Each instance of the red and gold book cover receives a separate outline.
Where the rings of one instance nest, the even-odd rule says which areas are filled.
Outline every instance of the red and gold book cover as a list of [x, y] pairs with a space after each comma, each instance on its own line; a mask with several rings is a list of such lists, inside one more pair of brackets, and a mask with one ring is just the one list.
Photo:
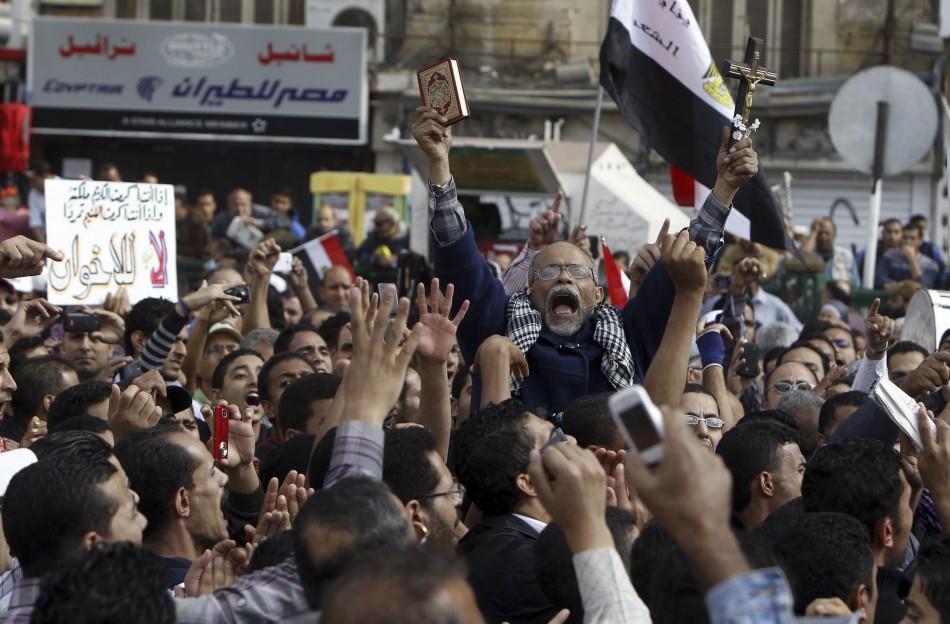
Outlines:
[[446, 125], [451, 125], [471, 115], [470, 114], [459, 71], [457, 58], [446, 58], [417, 72], [417, 76], [421, 97], [423, 104], [429, 106], [449, 119]]

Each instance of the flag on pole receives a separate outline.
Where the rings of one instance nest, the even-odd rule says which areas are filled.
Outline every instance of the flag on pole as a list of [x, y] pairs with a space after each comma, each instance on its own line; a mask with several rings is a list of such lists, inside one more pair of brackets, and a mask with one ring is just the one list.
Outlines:
[[622, 308], [627, 302], [631, 284], [629, 277], [622, 271], [614, 259], [603, 235], [601, 238], [602, 252], [611, 305]]
[[[732, 97], [722, 79], [687, 0], [614, 0], [607, 32], [600, 51], [601, 84], [614, 100], [623, 116], [640, 132], [646, 143], [673, 165], [708, 188], [713, 188], [717, 175], [715, 164], [722, 137], [723, 127], [731, 122], [734, 112]], [[785, 230], [784, 223], [761, 166], [758, 175], [741, 187], [734, 200], [734, 207], [752, 220], [751, 239], [776, 249], [795, 249]]]
[[317, 277], [322, 282], [324, 276], [329, 269], [334, 266], [344, 266], [355, 281], [355, 274], [336, 235], [336, 229], [330, 232], [296, 247], [290, 251], [295, 257], [299, 257], [307, 268], [309, 275]]

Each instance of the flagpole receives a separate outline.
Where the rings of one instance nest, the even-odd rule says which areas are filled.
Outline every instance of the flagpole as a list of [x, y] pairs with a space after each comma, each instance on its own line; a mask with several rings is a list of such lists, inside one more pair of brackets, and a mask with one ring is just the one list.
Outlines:
[[593, 160], [599, 128], [604, 92], [603, 86], [599, 85], [591, 138], [581, 203], [580, 213], [577, 222], [579, 225], [585, 223], [587, 200]]

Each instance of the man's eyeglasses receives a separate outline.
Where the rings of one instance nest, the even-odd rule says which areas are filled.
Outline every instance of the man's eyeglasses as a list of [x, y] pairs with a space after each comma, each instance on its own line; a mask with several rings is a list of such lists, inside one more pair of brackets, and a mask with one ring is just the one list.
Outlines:
[[535, 270], [536, 277], [541, 280], [548, 281], [556, 279], [560, 276], [562, 269], [566, 270], [569, 276], [574, 279], [582, 279], [589, 278], [593, 279], [593, 268], [586, 265], [574, 264], [564, 265], [550, 264]]
[[852, 343], [846, 339], [841, 338], [832, 340], [832, 344], [837, 348], [844, 348], [853, 347]]
[[[560, 427], [556, 427], [552, 432], [548, 441], [539, 449], [539, 453], [542, 454], [550, 447], [556, 444], [567, 441], [567, 436]], [[530, 457], [522, 463], [519, 469], [519, 473], [525, 473], [530, 463]]]
[[711, 429], [721, 429], [724, 425], [724, 421], [718, 418], [701, 418], [691, 414], [686, 415], [686, 423], [691, 426], [696, 426], [701, 422], [705, 422], [706, 426]]
[[424, 496], [425, 499], [441, 497], [442, 496], [449, 496], [453, 498], [457, 501], [456, 504], [461, 504], [464, 498], [466, 491], [465, 487], [455, 479], [453, 479], [453, 488], [443, 492], [432, 493]]
[[813, 385], [807, 382], [800, 382], [780, 381], [775, 383], [772, 387], [775, 391], [781, 394], [785, 394], [793, 389], [808, 391], [813, 390]]

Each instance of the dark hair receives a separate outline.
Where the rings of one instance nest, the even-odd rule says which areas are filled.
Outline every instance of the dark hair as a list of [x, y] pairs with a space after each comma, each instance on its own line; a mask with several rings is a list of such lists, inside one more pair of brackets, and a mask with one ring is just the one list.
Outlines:
[[112, 391], [112, 384], [106, 381], [90, 380], [64, 389], [58, 394], [49, 407], [47, 421], [51, 430], [58, 424], [71, 418], [88, 414], [90, 408], [110, 398]]
[[167, 566], [159, 555], [127, 542], [101, 544], [89, 551], [76, 552], [44, 578], [40, 592], [34, 605], [31, 621], [52, 624], [123, 624], [129, 622], [137, 622], [153, 624], [174, 624], [177, 620], [174, 603], [165, 585]]
[[837, 412], [839, 407], [847, 406], [860, 407], [867, 401], [868, 397], [867, 393], [859, 391], [848, 391], [836, 395], [826, 400], [820, 411], [819, 416], [818, 432], [827, 438], [837, 422]]
[[736, 422], [736, 427], [740, 426], [746, 426], [754, 423], [763, 422], [776, 422], [798, 432], [800, 431], [800, 427], [791, 414], [784, 410], [780, 409], [765, 410], [750, 412]]
[[872, 592], [874, 561], [869, 547], [867, 531], [860, 521], [845, 513], [820, 512], [803, 514], [795, 525], [785, 532], [781, 539], [775, 542], [776, 553], [781, 559], [795, 598], [795, 613], [804, 614], [805, 608], [817, 598], [839, 598], [847, 604], [852, 590], [861, 583]]
[[931, 606], [939, 613], [941, 623], [950, 621], [950, 535], [943, 533], [927, 538], [921, 545], [916, 562], [916, 574], [920, 581], [921, 589]]
[[351, 322], [351, 315], [347, 312], [340, 312], [325, 320], [317, 330], [326, 343], [329, 349], [334, 350], [338, 348], [338, 342], [341, 331], [347, 323]]
[[757, 422], [741, 427], [735, 427], [725, 433], [716, 448], [716, 454], [720, 456], [732, 475], [733, 480], [732, 495], [733, 509], [739, 513], [748, 507], [752, 499], [752, 484], [763, 471], [772, 472], [778, 470], [780, 459], [779, 453], [784, 444], [799, 444], [799, 435], [793, 430], [778, 423], [764, 422]]
[[919, 353], [925, 358], [929, 357], [929, 352], [922, 346], [910, 340], [901, 340], [888, 349], [886, 355], [888, 367], [890, 365], [892, 356], [894, 355], [914, 352]]
[[901, 479], [901, 457], [897, 451], [880, 441], [868, 439], [853, 439], [821, 447], [808, 462], [802, 485], [803, 502], [806, 512], [822, 511], [846, 513], [855, 517], [864, 524], [872, 541], [876, 523], [887, 516], [896, 524], [899, 520], [898, 505], [905, 485]]
[[67, 387], [63, 380], [64, 373], [74, 372], [74, 368], [67, 362], [55, 356], [42, 356], [25, 360], [15, 372], [15, 380], [17, 384], [17, 388], [12, 394], [11, 406], [16, 419], [25, 422], [37, 414], [45, 394], [57, 395]]
[[[567, 622], [580, 623], [584, 622], [584, 609], [573, 563], [573, 554], [562, 529], [554, 523], [549, 523], [534, 543], [534, 570], [537, 581], [543, 593], [557, 609], [567, 608], [571, 611]], [[615, 547], [620, 555], [626, 570], [630, 571], [630, 555], [633, 538], [634, 516], [625, 510], [616, 507], [608, 506], [604, 512], [607, 525], [614, 539]]]
[[799, 335], [799, 341], [809, 340], [816, 338], [828, 340], [823, 333], [826, 330], [837, 326], [827, 321], [821, 320], [815, 320], [804, 325]]
[[263, 361], [263, 358], [259, 352], [253, 349], [245, 348], [239, 348], [229, 353], [222, 358], [216, 366], [212, 375], [212, 388], [220, 390], [223, 386], [229, 367], [240, 357], [252, 355], [258, 357]]
[[791, 350], [801, 348], [811, 350], [819, 356], [823, 369], [822, 375], [827, 374], [830, 366], [830, 361], [827, 355], [813, 344], [803, 340], [798, 340], [792, 344], [782, 352], [778, 359], [777, 366], [783, 364], [786, 356]]
[[903, 225], [903, 231], [916, 231], [918, 235], [922, 237], [923, 235], [922, 227], [918, 224], [912, 221]]
[[251, 573], [262, 569], [280, 564], [294, 557], [293, 533], [289, 530], [282, 530], [258, 544], [253, 553], [248, 565], [247, 573]]
[[582, 447], [596, 446], [601, 447], [613, 447], [618, 429], [608, 409], [609, 400], [611, 393], [603, 393], [581, 396], [574, 400], [571, 404], [563, 413], [561, 426], [565, 433], [572, 436], [577, 440], [577, 444]]
[[302, 322], [294, 324], [288, 325], [281, 329], [279, 334], [274, 343], [274, 354], [286, 352], [289, 350], [289, 346], [295, 335], [300, 332], [311, 332], [319, 334], [318, 329], [308, 322]]
[[[395, 620], [423, 624], [454, 624], [462, 621], [458, 604], [445, 598], [444, 588], [452, 583], [467, 587], [465, 563], [451, 552], [443, 552], [436, 549], [413, 546], [397, 553], [387, 554], [378, 553], [356, 563], [328, 588], [320, 620], [324, 624], [359, 622], [363, 624], [384, 624]], [[365, 600], [354, 600], [354, 596], [367, 595]]]
[[74, 416], [58, 422], [58, 423], [49, 427], [49, 432], [53, 433], [67, 431], [86, 431], [98, 434], [102, 434], [112, 430], [107, 422], [100, 418], [86, 414]]
[[132, 341], [132, 334], [137, 331], [148, 337], [157, 330], [163, 319], [173, 308], [175, 304], [169, 300], [153, 297], [149, 297], [137, 301], [126, 316], [125, 322], [124, 343], [125, 353], [131, 356], [135, 352]]
[[177, 490], [182, 487], [191, 490], [196, 486], [192, 477], [201, 464], [201, 460], [171, 438], [177, 434], [185, 435], [180, 428], [166, 425], [162, 425], [132, 432], [116, 445], [116, 454], [129, 479], [130, 487], [140, 496], [139, 509], [149, 522], [142, 536], [146, 541], [161, 535], [172, 519], [171, 503]]
[[786, 347], [782, 346], [775, 346], [768, 350], [763, 358], [763, 366], [769, 362], [777, 359], [781, 357], [784, 352], [786, 351]]
[[310, 608], [320, 609], [322, 596], [326, 583], [339, 575], [344, 566], [373, 552], [390, 553], [407, 547], [412, 539], [409, 526], [403, 508], [396, 503], [386, 485], [378, 481], [361, 477], [350, 477], [339, 481], [332, 486], [314, 492], [300, 510], [293, 527], [294, 549], [299, 577]]
[[320, 400], [333, 400], [342, 382], [341, 378], [330, 373], [315, 372], [295, 380], [289, 384], [282, 395], [278, 408], [277, 424], [281, 432], [286, 433], [289, 429], [304, 430], [313, 413], [312, 408], [313, 403]]
[[10, 360], [9, 368], [15, 372], [26, 360], [31, 359], [29, 352], [45, 344], [49, 330], [45, 330], [43, 334], [28, 338], [23, 338], [19, 340], [8, 349]]
[[497, 404], [491, 404], [479, 410], [467, 419], [457, 431], [456, 440], [456, 470], [459, 479], [466, 489], [471, 499], [485, 515], [509, 514], [522, 498], [515, 483], [522, 464], [536, 444], [526, 425], [527, 411], [523, 403], [516, 399], [509, 399]]
[[699, 394], [703, 394], [715, 398], [715, 396], [710, 389], [701, 384], [691, 383], [687, 383], [684, 387], [683, 394], [692, 393]]
[[112, 449], [103, 438], [88, 432], [70, 432], [58, 436], [69, 438], [53, 453], [38, 452], [39, 461], [19, 471], [11, 480], [5, 494], [2, 515], [4, 531], [12, 553], [18, 558], [26, 576], [39, 577], [58, 566], [63, 557], [79, 548], [79, 540], [91, 530], [105, 537], [111, 535], [111, 522], [120, 504], [119, 500], [111, 499], [100, 486], [119, 470], [111, 461]]
[[264, 363], [258, 375], [258, 392], [260, 400], [271, 400], [269, 386], [271, 371], [279, 364], [289, 360], [296, 359], [307, 364], [307, 366], [313, 371], [313, 366], [307, 358], [295, 352], [282, 352], [284, 353], [275, 354]]
[[634, 589], [648, 607], [651, 605], [651, 595], [652, 581], [658, 565], [668, 551], [674, 547], [676, 543], [672, 535], [655, 520], [651, 519], [645, 525], [631, 547], [630, 579]]
[[463, 364], [457, 371], [452, 380], [451, 387], [451, 396], [457, 400], [461, 397], [462, 389], [464, 388], [466, 381], [471, 375], [469, 364]]
[[430, 507], [433, 500], [429, 495], [433, 493], [438, 485], [441, 475], [430, 459], [429, 454], [436, 451], [436, 439], [430, 431], [422, 427], [406, 427], [386, 430], [383, 463], [383, 480], [404, 505], [415, 499], [426, 507]]

